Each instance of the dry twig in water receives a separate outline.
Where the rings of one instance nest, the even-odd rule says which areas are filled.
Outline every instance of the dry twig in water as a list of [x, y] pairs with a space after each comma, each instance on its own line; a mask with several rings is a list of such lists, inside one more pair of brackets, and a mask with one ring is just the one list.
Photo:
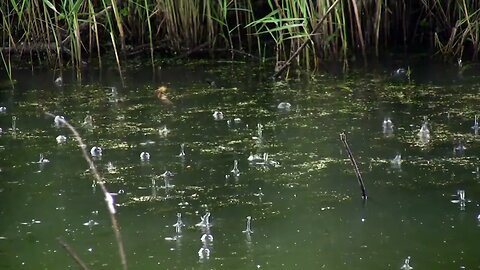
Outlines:
[[[124, 270], [128, 269], [127, 262], [122, 239], [118, 223], [115, 217], [116, 209], [115, 211], [114, 200], [111, 194], [109, 193], [104, 184], [93, 161], [88, 154], [86, 149], [86, 145], [84, 144], [83, 140], [77, 130], [67, 121], [63, 119], [60, 119], [61, 123], [63, 123], [74, 135], [80, 147], [83, 156], [88, 163], [90, 167], [91, 172], [95, 179], [97, 184], [101, 187], [102, 192], [104, 193], [105, 199], [110, 216], [112, 224], [112, 228], [114, 232], [121, 260], [122, 265]], [[54, 117], [56, 116], [48, 112], [45, 112], [46, 116]]]

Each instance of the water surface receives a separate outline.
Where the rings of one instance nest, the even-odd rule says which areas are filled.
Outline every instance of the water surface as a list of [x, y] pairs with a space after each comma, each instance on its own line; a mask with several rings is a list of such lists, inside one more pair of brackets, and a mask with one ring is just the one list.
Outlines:
[[[414, 269], [478, 269], [479, 213], [479, 139], [471, 128], [478, 110], [480, 81], [473, 68], [461, 75], [455, 68], [439, 66], [413, 67], [412, 82], [391, 80], [392, 66], [382, 66], [370, 71], [357, 69], [343, 75], [292, 73], [289, 81], [271, 81], [269, 67], [237, 62], [196, 62], [184, 65], [167, 65], [154, 71], [149, 67], [128, 67], [123, 86], [114, 69], [88, 69], [80, 80], [70, 73], [64, 73], [64, 86], [55, 86], [53, 72], [38, 70], [18, 70], [16, 90], [0, 89], [0, 105], [8, 109], [0, 115], [0, 126], [3, 130], [0, 140], [0, 269], [57, 269], [76, 268], [75, 263], [58, 243], [57, 238], [65, 240], [92, 269], [120, 269], [120, 260], [103, 194], [95, 182], [72, 134], [65, 127], [57, 127], [44, 111], [63, 116], [79, 130], [88, 148], [102, 146], [103, 154], [95, 163], [109, 191], [115, 194], [116, 209], [130, 269], [399, 269], [409, 255]], [[363, 203], [355, 175], [339, 137], [344, 130], [358, 163], [370, 198]], [[205, 245], [201, 242], [202, 230], [195, 225], [208, 210], [210, 214], [212, 243]], [[268, 153], [270, 161], [277, 161], [280, 166], [252, 164], [246, 159], [252, 154]], [[160, 102], [154, 95], [154, 89], [166, 85], [173, 107]], [[428, 143], [421, 142], [417, 136], [426, 116], [431, 135]], [[176, 213], [181, 213], [185, 227], [175, 241]], [[382, 123], [387, 116], [393, 120], [393, 134], [383, 133]], [[457, 190], [466, 190], [465, 208], [451, 201], [457, 199]], [[167, 188], [161, 175], [167, 170], [175, 173]], [[252, 216], [252, 234], [244, 234], [246, 216]], [[86, 114], [93, 117], [93, 128], [81, 127]], [[200, 258], [198, 252], [203, 246], [210, 250], [210, 258]], [[391, 161], [400, 152], [403, 160], [400, 166], [392, 165]], [[290, 102], [289, 111], [276, 109], [279, 102]], [[466, 146], [464, 153], [454, 153], [459, 140]], [[151, 153], [150, 161], [142, 162], [139, 156], [144, 151]], [[67, 136], [66, 144], [56, 144], [58, 134]], [[213, 111], [223, 111], [223, 120], [214, 120]], [[239, 177], [232, 174], [234, 160], [238, 161]], [[51, 161], [45, 164], [37, 163], [41, 153]], [[185, 157], [178, 157], [182, 142], [185, 146]], [[171, 132], [162, 136], [158, 130], [164, 126]], [[11, 129], [13, 116], [17, 118], [15, 132]], [[215, 80], [215, 85], [208, 84], [204, 79]], [[112, 87], [116, 87], [117, 95], [112, 95]], [[263, 126], [260, 138], [258, 124]]]

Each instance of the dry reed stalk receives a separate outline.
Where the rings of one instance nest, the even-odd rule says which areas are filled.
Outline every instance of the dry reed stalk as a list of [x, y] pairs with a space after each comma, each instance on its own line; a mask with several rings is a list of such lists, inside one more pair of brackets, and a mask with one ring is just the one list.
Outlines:
[[[81, 150], [83, 156], [89, 165], [92, 175], [95, 179], [96, 184], [100, 186], [105, 198], [106, 205], [109, 213], [116, 241], [117, 242], [119, 255], [121, 259], [122, 269], [127, 270], [128, 269], [126, 256], [119, 225], [115, 216], [116, 212], [112, 195], [110, 194], [101, 178], [99, 173], [93, 161], [88, 154], [84, 143], [82, 138], [78, 132], [67, 120], [61, 119], [60, 121], [72, 132]], [[51, 113], [45, 112], [46, 115], [53, 118], [56, 116]]]
[[365, 186], [359, 169], [357, 163], [349, 146], [346, 137], [345, 133], [344, 132], [340, 134], [340, 139], [344, 145], [350, 160], [356, 176], [360, 187], [361, 188], [362, 198], [364, 200], [368, 199]]
[[364, 57], [365, 60], [366, 58], [365, 42], [364, 39], [363, 34], [360, 17], [358, 8], [357, 4], [357, 0], [351, 0], [353, 8], [355, 18], [357, 33], [357, 35], [359, 39], [363, 57]]
[[67, 252], [75, 261], [83, 270], [87, 270], [89, 269], [88, 267], [78, 255], [71, 246], [62, 239], [61, 238], [57, 238], [57, 240]]
[[[310, 40], [308, 39], [306, 40], [305, 40], [301, 46], [299, 46], [295, 53], [293, 53], [290, 57], [285, 63], [285, 64], [276, 71], [272, 77], [275, 78], [279, 75], [290, 65], [292, 60], [298, 55], [307, 44]], [[311, 35], [315, 34], [322, 24], [325, 19], [328, 15], [334, 8], [339, 2], [341, 0], [335, 0], [335, 1], [329, 8], [314, 28], [309, 35], [311, 36]]]

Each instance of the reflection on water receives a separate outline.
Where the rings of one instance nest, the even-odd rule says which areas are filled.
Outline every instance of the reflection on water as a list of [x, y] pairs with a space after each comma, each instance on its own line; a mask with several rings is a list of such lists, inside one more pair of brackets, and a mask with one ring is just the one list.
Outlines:
[[[150, 68], [130, 69], [123, 88], [112, 70], [90, 70], [79, 83], [65, 75], [57, 88], [51, 74], [18, 72], [16, 90], [0, 89], [0, 212], [0, 269], [64, 269], [76, 265], [55, 240], [61, 236], [91, 268], [119, 269], [120, 265], [108, 212], [116, 213], [125, 245], [130, 269], [320, 269], [435, 269], [476, 268], [480, 263], [477, 254], [479, 213], [478, 204], [479, 152], [477, 108], [480, 79], [466, 73], [461, 81], [439, 83], [425, 80], [414, 66], [411, 79], [400, 69], [393, 74], [400, 79], [392, 81], [389, 69], [368, 73], [357, 71], [342, 76], [297, 74], [289, 81], [275, 82], [268, 79], [260, 65], [200, 62], [182, 66], [167, 66], [153, 74]], [[108, 189], [119, 192], [104, 195], [99, 192], [77, 145], [61, 120], [66, 119], [78, 128]], [[371, 199], [363, 206], [355, 177], [338, 137], [342, 131], [348, 134], [350, 146], [360, 168]], [[168, 85], [168, 100], [153, 93], [162, 85]], [[58, 115], [53, 121], [42, 114], [43, 109]], [[214, 78], [214, 83], [205, 84], [205, 78]]]

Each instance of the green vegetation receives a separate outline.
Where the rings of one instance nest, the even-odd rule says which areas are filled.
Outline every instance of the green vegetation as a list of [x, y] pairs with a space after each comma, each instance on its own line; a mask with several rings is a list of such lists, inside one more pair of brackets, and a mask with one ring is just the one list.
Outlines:
[[[31, 63], [47, 63], [54, 67], [73, 66], [79, 69], [85, 60], [94, 57], [100, 66], [105, 52], [113, 52], [120, 72], [123, 59], [143, 53], [149, 54], [151, 65], [155, 66], [155, 52], [159, 50], [164, 55], [184, 57], [194, 54], [218, 54], [266, 59], [273, 56], [280, 65], [292, 57], [291, 63], [307, 67], [318, 67], [321, 61], [326, 59], [345, 60], [359, 53], [365, 58], [371, 54], [378, 56], [387, 49], [420, 47], [441, 55], [447, 60], [458, 59], [466, 56], [477, 59], [480, 48], [480, 2], [459, 0], [384, 1], [322, 0], [315, 1], [293, 0], [258, 0], [254, 1], [240, 0], [145, 0], [141, 1], [125, 0], [64, 0], [60, 1], [42, 0], [12, 0], [0, 2], [1, 26], [2, 34], [0, 51], [4, 70], [12, 81], [11, 61], [28, 58]], [[298, 55], [294, 55], [297, 50], [302, 50]], [[333, 6], [331, 13], [326, 11]], [[317, 26], [324, 16], [324, 21]]]

